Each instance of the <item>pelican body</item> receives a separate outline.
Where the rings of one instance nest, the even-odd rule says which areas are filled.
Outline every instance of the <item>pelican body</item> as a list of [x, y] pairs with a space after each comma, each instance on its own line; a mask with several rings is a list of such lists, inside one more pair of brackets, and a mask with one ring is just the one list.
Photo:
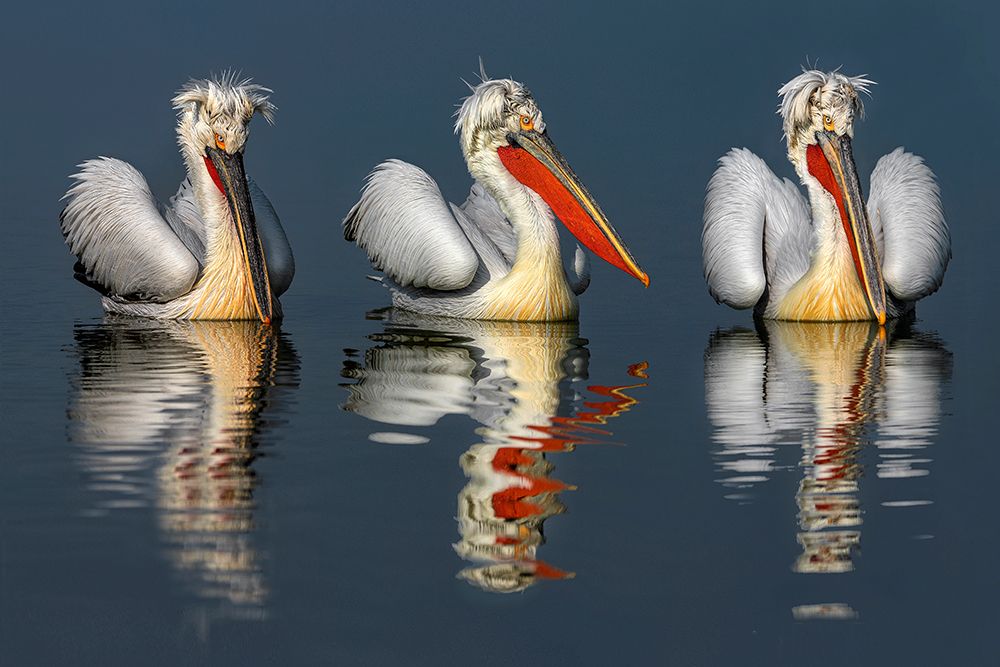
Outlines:
[[578, 312], [577, 296], [589, 286], [589, 263], [578, 245], [573, 267], [564, 269], [554, 217], [558, 217], [582, 243], [599, 256], [648, 285], [649, 281], [598, 205], [549, 138], [541, 112], [529, 91], [521, 84], [510, 79], [489, 80], [483, 72], [482, 80], [460, 106], [455, 127], [469, 172], [476, 181], [462, 206], [446, 203], [435, 181], [419, 167], [394, 159], [381, 164], [371, 173], [360, 198], [343, 222], [345, 238], [363, 247], [374, 266], [385, 274], [380, 280], [390, 290], [395, 307], [430, 315], [489, 320], [543, 321], [576, 319]]
[[761, 159], [746, 149], [734, 149], [723, 157], [708, 186], [702, 236], [704, 273], [714, 299], [738, 309], [754, 307], [755, 315], [770, 319], [805, 321], [885, 321], [913, 310], [915, 302], [939, 289], [951, 255], [949, 230], [944, 218], [936, 178], [920, 157], [898, 148], [879, 160], [872, 174], [869, 200], [865, 202], [852, 153], [853, 121], [864, 110], [858, 93], [867, 93], [872, 82], [862, 77], [810, 70], [791, 80], [778, 91], [788, 155], [808, 193], [808, 203], [791, 181], [777, 178]]
[[244, 170], [243, 156], [252, 116], [258, 112], [271, 123], [275, 109], [268, 97], [270, 90], [231, 75], [187, 82], [172, 101], [178, 112], [178, 140], [188, 175], [166, 207], [156, 200], [141, 173], [125, 161], [103, 157], [83, 163], [64, 199], [68, 200], [61, 216], [61, 229], [70, 248], [77, 257], [76, 278], [103, 294], [103, 306], [107, 312], [155, 318], [223, 320], [259, 319], [266, 324], [282, 316], [278, 296], [288, 289], [294, 274], [294, 261], [286, 235], [268, 198]]

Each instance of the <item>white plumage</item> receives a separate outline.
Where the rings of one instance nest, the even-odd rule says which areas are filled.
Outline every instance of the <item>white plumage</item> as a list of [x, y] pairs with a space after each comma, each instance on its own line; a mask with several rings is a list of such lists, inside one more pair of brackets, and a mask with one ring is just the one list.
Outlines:
[[85, 269], [87, 279], [104, 287], [110, 294], [124, 296], [161, 303], [175, 299], [190, 291], [199, 274], [199, 261], [165, 219], [142, 174], [129, 164], [119, 160], [104, 157], [81, 164], [81, 171], [73, 177], [77, 182], [67, 193], [68, 203], [61, 216], [66, 241]]
[[[875, 248], [868, 256], [878, 259], [879, 267], [865, 265], [864, 211], [852, 211], [849, 188], [854, 166], [849, 153], [854, 117], [863, 111], [858, 92], [868, 92], [870, 80], [809, 70], [780, 88], [780, 105], [789, 157], [809, 195], [808, 201], [791, 181], [778, 178], [759, 157], [746, 149], [734, 149], [720, 159], [720, 165], [708, 184], [702, 234], [704, 272], [711, 295], [718, 301], [739, 309], [753, 307], [759, 316], [781, 319], [874, 319], [876, 314], [864, 301], [866, 284], [861, 272], [876, 286], [880, 271], [887, 294], [885, 309], [891, 318], [911, 309], [915, 301], [934, 292], [941, 284], [951, 254], [949, 230], [945, 222], [935, 177], [922, 159], [899, 148], [880, 159], [872, 174], [868, 209]], [[824, 179], [819, 146], [828, 140], [846, 145], [843, 164], [832, 163], [831, 176]], [[859, 229], [856, 241], [849, 228], [852, 222]], [[837, 191], [838, 176], [847, 187]], [[861, 258], [852, 258], [852, 242]]]
[[945, 222], [937, 183], [934, 175], [921, 158], [900, 147], [879, 159], [872, 173], [868, 204], [876, 237], [883, 254], [883, 276], [892, 293], [901, 301], [912, 302], [933, 293], [941, 286], [946, 268], [951, 255], [949, 229]]
[[747, 149], [734, 149], [720, 159], [720, 166], [709, 182], [702, 237], [705, 273], [711, 294], [719, 301], [736, 308], [750, 308], [755, 306], [769, 285], [776, 291], [784, 291], [808, 269], [811, 229], [807, 204], [795, 185], [787, 179], [779, 179], [760, 158]]
[[367, 251], [374, 266], [383, 271], [401, 287], [429, 288], [436, 290], [458, 290], [470, 284], [479, 266], [479, 258], [455, 217], [464, 215], [446, 202], [434, 180], [420, 168], [399, 160], [390, 160], [377, 167], [369, 177], [360, 200], [351, 211], [345, 224], [345, 236]]
[[[542, 115], [527, 88], [512, 80], [487, 80], [486, 75], [460, 107], [455, 127], [469, 171], [476, 181], [462, 206], [447, 203], [433, 179], [419, 167], [397, 160], [382, 162], [370, 175], [359, 200], [343, 221], [345, 237], [365, 250], [372, 264], [386, 275], [381, 281], [391, 290], [394, 306], [425, 314], [477, 319], [522, 320], [563, 320], [577, 317], [577, 297], [589, 284], [589, 264], [579, 247], [572, 268], [563, 268], [553, 210], [543, 195], [551, 196], [551, 189], [539, 186], [535, 167], [547, 169], [565, 187], [597, 230], [610, 243], [628, 271], [648, 282], [590, 197], [548, 139]], [[509, 158], [515, 153], [528, 172], [512, 173]]]
[[[207, 151], [227, 146], [226, 155], [237, 156], [242, 170], [242, 153], [249, 134], [248, 124], [255, 111], [270, 119], [275, 109], [267, 99], [268, 90], [247, 81], [237, 81], [232, 74], [215, 79], [190, 81], [173, 100], [179, 113], [178, 139], [189, 174], [167, 206], [157, 201], [141, 173], [125, 161], [103, 157], [82, 163], [66, 196], [60, 223], [67, 243], [78, 259], [77, 278], [104, 294], [103, 305], [107, 311], [151, 317], [193, 319], [241, 319], [256, 316], [245, 298], [251, 282], [242, 266], [250, 260], [241, 249], [240, 234], [222, 185], [215, 184]], [[271, 291], [275, 297], [287, 290], [294, 274], [294, 262], [285, 233], [270, 201], [251, 178], [242, 179], [263, 251]]]

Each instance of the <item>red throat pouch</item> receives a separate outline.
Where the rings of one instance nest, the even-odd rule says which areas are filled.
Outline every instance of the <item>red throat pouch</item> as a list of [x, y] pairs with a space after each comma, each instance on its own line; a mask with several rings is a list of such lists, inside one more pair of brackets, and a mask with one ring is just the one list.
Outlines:
[[816, 144], [810, 144], [807, 149], [807, 169], [833, 197], [837, 206], [859, 280], [863, 280], [863, 274], [859, 254], [851, 224], [844, 206], [844, 195], [838, 186], [831, 168], [821, 147]]
[[223, 195], [225, 195], [224, 188], [219, 174], [214, 164], [209, 157], [205, 156], [204, 159], [206, 167], [216, 186]]
[[498, 149], [499, 158], [507, 170], [521, 183], [536, 192], [577, 239], [602, 259], [628, 273], [632, 274], [619, 253], [574, 196], [551, 171], [526, 150], [516, 146], [503, 146]]

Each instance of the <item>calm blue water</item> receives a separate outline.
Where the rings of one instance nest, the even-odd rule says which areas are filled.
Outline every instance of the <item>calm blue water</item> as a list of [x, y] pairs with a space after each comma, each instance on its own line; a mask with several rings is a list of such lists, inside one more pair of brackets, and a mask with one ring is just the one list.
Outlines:
[[[733, 664], [988, 664], [995, 661], [1000, 532], [989, 508], [1000, 452], [994, 445], [998, 388], [995, 188], [1000, 140], [991, 127], [1000, 98], [994, 10], [958, 3], [840, 4], [526, 5], [360, 4], [303, 9], [267, 3], [181, 3], [152, 7], [96, 2], [70, 6], [21, 5], [5, 14], [0, 50], [4, 66], [0, 171], [3, 289], [0, 325], [0, 661], [4, 664]], [[920, 305], [917, 320], [879, 332], [864, 325], [754, 325], [749, 315], [714, 305], [701, 279], [699, 239], [703, 192], [717, 158], [732, 146], [747, 146], [788, 177], [774, 92], [807, 59], [879, 81], [853, 143], [863, 183], [878, 157], [901, 144], [924, 156], [938, 175], [954, 240], [954, 259], [941, 292]], [[432, 321], [390, 310], [361, 253], [342, 241], [339, 224], [371, 166], [390, 156], [414, 161], [433, 175], [449, 198], [462, 202], [469, 186], [450, 118], [482, 55], [490, 74], [514, 76], [532, 87], [551, 133], [653, 279], [649, 290], [609, 266], [596, 266], [579, 323], [525, 326]], [[236, 66], [275, 90], [277, 125], [257, 121], [245, 163], [280, 212], [299, 264], [279, 331], [247, 323], [155, 323], [103, 319], [96, 295], [75, 282], [56, 220], [73, 165], [99, 153], [130, 160], [166, 198], [182, 177], [169, 99], [185, 78]]]

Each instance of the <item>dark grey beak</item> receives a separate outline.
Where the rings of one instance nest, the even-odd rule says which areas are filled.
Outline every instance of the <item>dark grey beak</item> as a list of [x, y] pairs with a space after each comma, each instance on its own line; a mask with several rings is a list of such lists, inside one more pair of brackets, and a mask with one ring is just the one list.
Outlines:
[[262, 322], [270, 324], [273, 313], [272, 297], [263, 246], [258, 233], [243, 162], [242, 151], [233, 154], [208, 146], [207, 153], [219, 176], [234, 221], [240, 238], [247, 274], [252, 288], [255, 307]]

